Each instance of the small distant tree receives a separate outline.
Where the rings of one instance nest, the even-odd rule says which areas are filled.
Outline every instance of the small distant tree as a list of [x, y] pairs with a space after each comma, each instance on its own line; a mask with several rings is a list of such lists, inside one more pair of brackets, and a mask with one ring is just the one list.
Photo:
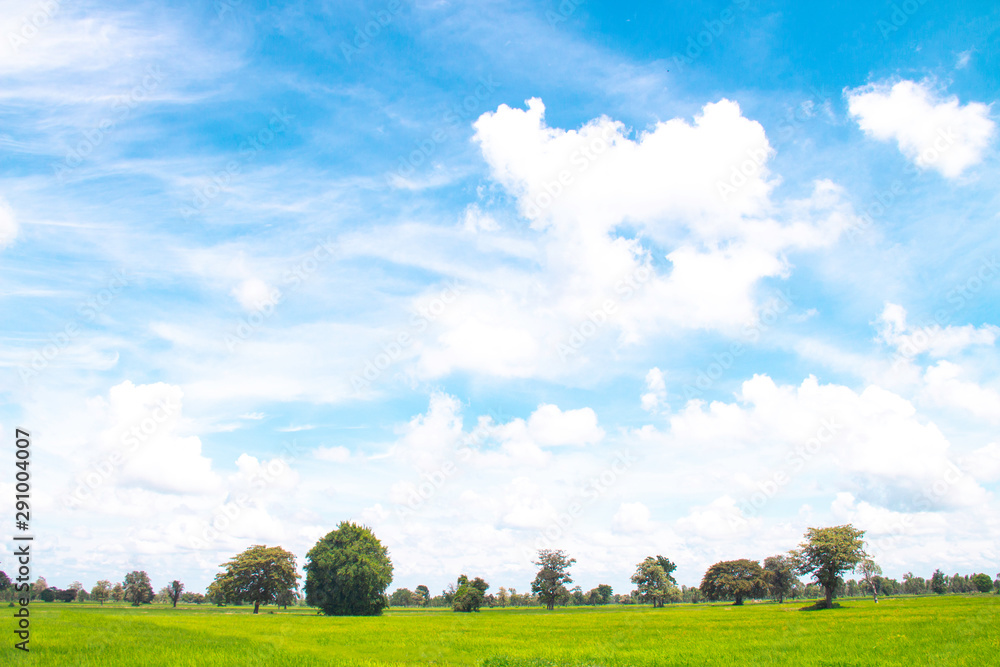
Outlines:
[[292, 589], [287, 589], [279, 592], [275, 600], [275, 604], [285, 609], [290, 605], [295, 605], [298, 599], [297, 595]]
[[458, 586], [455, 593], [452, 604], [453, 610], [457, 612], [478, 612], [484, 600], [485, 592], [489, 587], [489, 584], [479, 577], [471, 581], [466, 575], [461, 574], [457, 582]]
[[643, 562], [638, 564], [636, 571], [631, 578], [631, 582], [637, 585], [637, 594], [642, 601], [652, 603], [654, 608], [661, 607], [668, 601], [676, 601], [680, 599], [680, 592], [672, 582], [670, 577], [661, 564], [661, 557], [647, 557]]
[[115, 583], [111, 591], [110, 595], [112, 600], [116, 602], [122, 602], [125, 598], [125, 592], [124, 588], [121, 583]]
[[79, 602], [86, 602], [90, 600], [90, 594], [85, 588], [81, 588], [76, 594], [76, 600]]
[[43, 589], [39, 595], [39, 598], [44, 602], [53, 602], [56, 598], [56, 594], [52, 588], [47, 587]]
[[709, 568], [703, 577], [700, 588], [703, 594], [710, 600], [734, 599], [734, 605], [742, 605], [745, 598], [762, 597], [767, 594], [767, 586], [764, 571], [758, 562], [747, 559], [718, 562]]
[[173, 580], [168, 587], [168, 594], [169, 598], [172, 602], [172, 606], [176, 608], [177, 603], [181, 596], [184, 589], [184, 584], [178, 580]]
[[127, 574], [123, 583], [124, 595], [125, 600], [131, 602], [132, 606], [139, 606], [140, 604], [149, 603], [153, 600], [155, 596], [148, 574], [144, 571], [134, 571]]
[[224, 575], [217, 575], [215, 580], [207, 587], [205, 598], [207, 601], [218, 606], [223, 606], [228, 603]]
[[797, 580], [795, 573], [795, 563], [791, 558], [781, 555], [765, 558], [763, 565], [768, 591], [771, 597], [780, 604], [792, 593], [794, 584]]
[[390, 597], [390, 605], [397, 607], [408, 607], [412, 602], [413, 592], [405, 588], [397, 588]]
[[946, 575], [938, 568], [933, 574], [930, 581], [930, 587], [933, 592], [937, 594], [943, 594], [947, 591], [948, 583]]
[[426, 585], [418, 585], [415, 590], [415, 594], [419, 595], [421, 599], [420, 606], [427, 606], [431, 597], [429, 589]]
[[859, 563], [858, 568], [866, 587], [870, 589], [873, 595], [874, 602], [878, 604], [878, 584], [882, 574], [881, 568], [873, 559], [865, 558]]
[[807, 540], [800, 545], [800, 549], [792, 551], [791, 554], [797, 565], [797, 574], [811, 574], [818, 583], [823, 586], [825, 597], [824, 607], [828, 608], [832, 607], [832, 601], [842, 573], [853, 570], [867, 555], [864, 549], [864, 532], [849, 524], [826, 528], [809, 528], [805, 536]]
[[110, 597], [111, 589], [111, 583], [107, 580], [99, 580], [91, 590], [91, 595], [93, 599], [99, 602], [103, 607], [103, 603]]
[[613, 591], [612, 587], [607, 584], [599, 584], [596, 590], [600, 597], [600, 604], [604, 605], [608, 604], [612, 601]]
[[225, 574], [219, 585], [229, 598], [254, 603], [254, 614], [258, 614], [260, 605], [275, 603], [280, 592], [297, 589], [299, 576], [296, 570], [294, 554], [278, 546], [269, 548], [264, 545], [254, 545], [220, 566], [225, 568]]
[[496, 604], [502, 608], [505, 608], [509, 603], [509, 596], [507, 591], [505, 587], [500, 587], [500, 588], [496, 597]]
[[565, 587], [566, 583], [572, 583], [572, 579], [568, 571], [570, 566], [577, 560], [569, 557], [563, 550], [543, 549], [538, 551], [538, 561], [531, 561], [540, 568], [531, 586], [532, 592], [537, 594], [541, 603], [545, 604], [548, 610], [552, 610], [559, 599], [563, 597], [568, 598], [569, 594]]

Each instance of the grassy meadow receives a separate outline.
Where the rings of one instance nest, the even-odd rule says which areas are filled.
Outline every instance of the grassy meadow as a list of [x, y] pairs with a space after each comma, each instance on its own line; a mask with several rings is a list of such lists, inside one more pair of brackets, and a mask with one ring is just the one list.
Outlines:
[[263, 609], [256, 617], [245, 607], [179, 606], [175, 609], [160, 605], [133, 607], [58, 603], [31, 604], [31, 654], [14, 650], [11, 632], [0, 654], [0, 664], [200, 666], [343, 665], [625, 666], [668, 665], [1000, 665], [1000, 596], [944, 596], [884, 599], [877, 606], [869, 599], [842, 600], [840, 609], [803, 612], [804, 603], [727, 605], [674, 605], [659, 609], [629, 606], [558, 608], [550, 613], [541, 608], [489, 609], [469, 615], [445, 610], [391, 610], [375, 618], [322, 617], [309, 608]]

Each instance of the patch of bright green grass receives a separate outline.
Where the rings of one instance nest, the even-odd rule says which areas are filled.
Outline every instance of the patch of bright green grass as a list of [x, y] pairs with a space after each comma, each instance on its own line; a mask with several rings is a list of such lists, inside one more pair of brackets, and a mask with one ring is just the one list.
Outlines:
[[31, 604], [31, 654], [13, 650], [14, 633], [7, 633], [0, 649], [0, 664], [76, 665], [91, 666], [147, 665], [151, 666], [480, 665], [487, 667], [613, 667], [667, 665], [975, 665], [1000, 665], [1000, 596], [944, 596], [920, 598], [888, 598], [876, 605], [870, 600], [846, 600], [835, 610], [801, 611], [806, 603], [727, 605], [674, 605], [661, 609], [640, 607], [493, 609], [474, 614], [459, 614], [444, 610], [392, 610], [376, 618], [323, 617], [306, 608], [275, 611], [266, 607], [255, 617], [249, 608], [143, 606], [139, 608], [58, 603]]

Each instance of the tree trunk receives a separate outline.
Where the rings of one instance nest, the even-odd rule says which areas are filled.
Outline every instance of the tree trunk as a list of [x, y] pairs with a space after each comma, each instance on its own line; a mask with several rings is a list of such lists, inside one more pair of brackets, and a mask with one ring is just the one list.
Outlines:
[[260, 603], [255, 601], [254, 606], [254, 614], [258, 614], [259, 610], [259, 607]]
[[554, 601], [549, 601], [547, 604], [547, 609], [549, 610], [553, 610], [554, 608]]
[[735, 600], [734, 605], [743, 605], [743, 600], [742, 596], [736, 596]]
[[824, 586], [826, 598], [825, 599], [825, 604], [826, 608], [832, 608], [833, 603], [832, 603], [834, 591], [834, 586]]
[[177, 600], [173, 600], [173, 608], [176, 608]]

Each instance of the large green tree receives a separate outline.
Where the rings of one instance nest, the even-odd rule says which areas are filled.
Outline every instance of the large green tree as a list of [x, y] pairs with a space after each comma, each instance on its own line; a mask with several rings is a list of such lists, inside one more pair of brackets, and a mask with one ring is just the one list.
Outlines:
[[573, 581], [568, 571], [569, 567], [577, 560], [573, 558], [569, 558], [565, 552], [561, 550], [540, 549], [538, 553], [538, 560], [532, 563], [540, 568], [531, 586], [532, 592], [538, 595], [540, 602], [546, 604], [548, 610], [552, 610], [558, 600], [570, 597], [564, 585]]
[[735, 605], [742, 605], [745, 598], [762, 597], [767, 593], [767, 583], [764, 571], [756, 560], [740, 559], [731, 561], [722, 561], [715, 564], [708, 569], [703, 577], [700, 587], [701, 592], [711, 601], [733, 599]]
[[[654, 608], [663, 607], [666, 602], [680, 600], [680, 592], [672, 582], [672, 578], [662, 565], [661, 557], [647, 557], [643, 562], [638, 564], [636, 571], [631, 578], [631, 582], [636, 584], [638, 597], [645, 602], [651, 602]], [[677, 567], [667, 561], [673, 568]]]
[[385, 592], [392, 579], [393, 567], [387, 550], [369, 528], [345, 521], [340, 523], [336, 529], [320, 539], [307, 555], [305, 592], [307, 604], [317, 607], [326, 615], [380, 615], [389, 604]]
[[461, 574], [457, 582], [458, 586], [452, 601], [452, 607], [455, 612], [478, 612], [483, 602], [485, 595], [485, 591], [489, 588], [489, 584], [479, 577], [471, 581], [466, 575]]
[[133, 571], [125, 576], [122, 586], [124, 593], [124, 599], [129, 602], [134, 606], [151, 602], [155, 596], [148, 574], [144, 571]]
[[254, 545], [221, 565], [226, 570], [215, 578], [228, 601], [253, 602], [255, 614], [259, 613], [259, 606], [274, 603], [283, 592], [297, 590], [299, 576], [296, 570], [294, 555], [280, 547], [268, 547], [264, 545]]
[[821, 528], [809, 528], [805, 536], [806, 541], [800, 544], [800, 549], [790, 552], [797, 565], [796, 570], [798, 574], [810, 575], [824, 588], [825, 598], [823, 606], [832, 608], [832, 602], [841, 574], [854, 570], [867, 555], [864, 549], [864, 531], [847, 524], [840, 526]]
[[778, 555], [765, 558], [763, 565], [769, 593], [779, 604], [783, 602], [785, 597], [790, 596], [796, 581], [795, 569], [796, 565], [793, 559], [786, 556]]

